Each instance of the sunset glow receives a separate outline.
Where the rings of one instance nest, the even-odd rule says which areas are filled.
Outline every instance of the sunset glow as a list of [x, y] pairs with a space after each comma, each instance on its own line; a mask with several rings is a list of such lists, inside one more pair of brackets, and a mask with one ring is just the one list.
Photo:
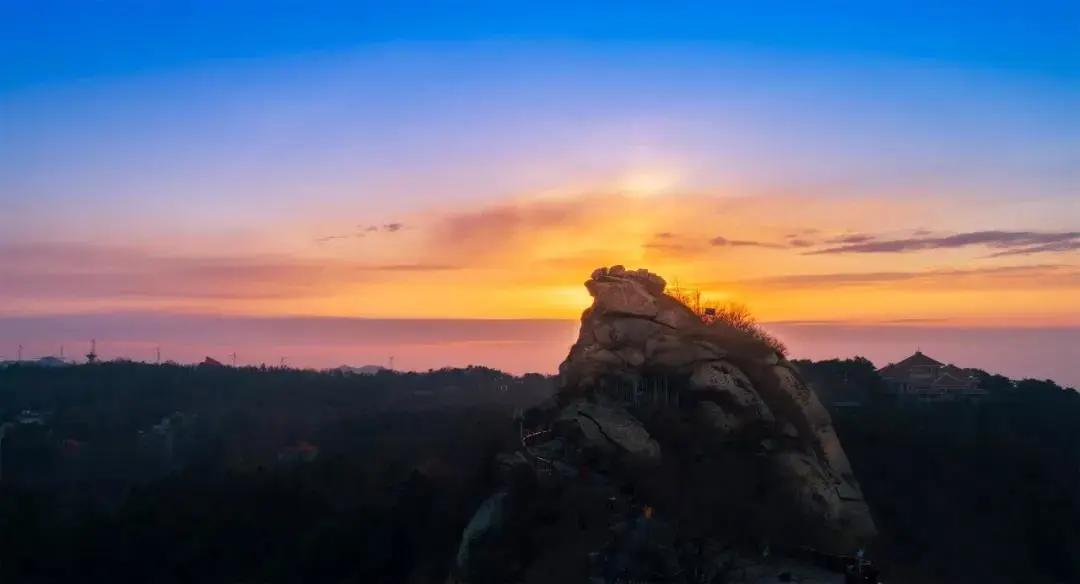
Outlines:
[[[598, 265], [645, 267], [712, 299], [745, 302], [765, 323], [1070, 329], [1080, 327], [1080, 201], [1076, 154], [1080, 149], [1080, 91], [1076, 63], [1047, 56], [1076, 53], [1076, 39], [1052, 26], [1012, 31], [1012, 37], [974, 26], [913, 31], [913, 37], [936, 39], [959, 28], [960, 36], [938, 48], [802, 35], [794, 25], [769, 34], [747, 14], [702, 14], [700, 20], [730, 23], [716, 39], [695, 28], [664, 44], [630, 24], [625, 38], [600, 46], [590, 41], [600, 33], [572, 18], [524, 24], [529, 18], [509, 18], [506, 29], [483, 22], [461, 39], [383, 13], [389, 37], [342, 41], [332, 19], [314, 24], [325, 44], [269, 20], [244, 24], [261, 48], [237, 55], [224, 39], [214, 50], [171, 53], [153, 39], [160, 22], [128, 23], [131, 35], [104, 42], [95, 31], [26, 11], [8, 20], [23, 32], [9, 36], [6, 55], [35, 54], [33, 24], [63, 37], [30, 68], [13, 69], [0, 83], [0, 313], [4, 319], [69, 315], [122, 314], [439, 319], [575, 319], [590, 300], [581, 284]], [[822, 22], [803, 16], [824, 28], [864, 29], [883, 15], [852, 15], [850, 23]], [[999, 46], [1002, 62], [975, 59], [963, 46]], [[210, 20], [228, 30], [238, 15], [220, 14], [193, 19], [196, 29]], [[94, 15], [103, 31], [120, 22], [105, 13]], [[21, 341], [6, 333], [0, 355]], [[127, 57], [103, 66], [116, 50]]]
[[[282, 226], [276, 246], [297, 239], [294, 253], [167, 252], [130, 246], [87, 243], [17, 243], [6, 248], [2, 260], [14, 277], [4, 284], [7, 314], [154, 310], [220, 313], [251, 316], [282, 315], [374, 317], [574, 318], [590, 301], [580, 284], [594, 267], [619, 263], [648, 267], [683, 287], [699, 289], [707, 298], [748, 302], [762, 319], [859, 321], [928, 320], [983, 325], [1080, 325], [1080, 273], [1074, 253], [1012, 254], [1028, 243], [976, 243], [892, 252], [843, 251], [844, 241], [887, 242], [942, 239], [958, 232], [949, 225], [958, 212], [970, 223], [1008, 216], [1018, 206], [1012, 202], [892, 201], [882, 198], [837, 199], [791, 195], [665, 194], [646, 197], [618, 192], [481, 204], [469, 211], [428, 210], [395, 216], [402, 229], [365, 231], [309, 241]], [[350, 225], [333, 225], [328, 231], [345, 231]]]

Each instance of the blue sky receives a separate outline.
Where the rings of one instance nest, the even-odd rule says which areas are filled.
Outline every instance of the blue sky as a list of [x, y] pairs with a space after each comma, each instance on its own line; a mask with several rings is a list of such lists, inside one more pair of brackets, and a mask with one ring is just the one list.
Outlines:
[[[574, 3], [64, 2], [4, 2], [0, 8], [0, 197], [13, 212], [0, 222], [8, 238], [120, 238], [172, 231], [154, 218], [169, 215], [183, 236], [248, 229], [237, 221], [294, 221], [298, 230], [335, 229], [333, 222], [310, 208], [387, 220], [447, 201], [484, 201], [565, 188], [603, 188], [637, 174], [677, 174], [678, 188], [753, 192], [787, 190], [894, 196], [909, 194], [1045, 201], [1017, 217], [1055, 229], [1071, 227], [1056, 203], [1075, 194], [1080, 132], [1080, 11], [1075, 3], [755, 3]], [[131, 232], [117, 231], [105, 214], [127, 219]]]
[[729, 49], [763, 48], [786, 52], [921, 60], [981, 68], [999, 68], [1075, 81], [1080, 68], [1079, 9], [1075, 2], [915, 2], [893, 3], [839, 2], [821, 3], [793, 2], [724, 3], [704, 2], [378, 2], [211, 2], [51, 1], [5, 2], [0, 10], [0, 50], [5, 88], [97, 75], [121, 75], [187, 66], [223, 59], [257, 59], [399, 42], [457, 42], [482, 40], [563, 41], [633, 45], [678, 42], [706, 43]]
[[[1075, 3], [616, 3], [20, 2], [0, 2], [0, 271], [0, 317], [117, 311], [361, 317], [573, 318], [588, 301], [578, 283], [596, 265], [626, 262], [698, 285], [714, 296], [747, 302], [764, 320], [861, 323], [905, 320], [983, 326], [1080, 326], [1080, 7]], [[873, 245], [836, 252], [851, 237]]]

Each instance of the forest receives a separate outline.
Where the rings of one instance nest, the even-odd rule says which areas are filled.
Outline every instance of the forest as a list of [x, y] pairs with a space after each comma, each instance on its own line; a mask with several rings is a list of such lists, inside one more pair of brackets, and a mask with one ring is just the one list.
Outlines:
[[[830, 409], [835, 426], [871, 506], [881, 534], [871, 553], [892, 582], [1080, 582], [1080, 393], [1047, 380], [1012, 380], [980, 370], [981, 386], [989, 391], [988, 397], [980, 402], [900, 403], [881, 396], [882, 383], [868, 359], [796, 362]], [[854, 408], [832, 406], [854, 398], [863, 406]]]
[[[481, 367], [412, 373], [385, 371], [368, 375], [272, 368], [242, 368], [112, 362], [59, 368], [14, 365], [0, 370], [0, 418], [6, 431], [0, 449], [0, 578], [4, 582], [444, 582], [464, 525], [493, 487], [492, 457], [517, 445], [516, 414], [554, 394], [555, 379], [537, 374], [518, 377]], [[890, 582], [1080, 582], [1080, 394], [1049, 381], [1007, 379], [986, 373], [982, 382], [991, 394], [979, 403], [907, 404], [887, 398], [871, 362], [857, 359], [796, 363], [828, 406], [882, 533], [869, 553]]]

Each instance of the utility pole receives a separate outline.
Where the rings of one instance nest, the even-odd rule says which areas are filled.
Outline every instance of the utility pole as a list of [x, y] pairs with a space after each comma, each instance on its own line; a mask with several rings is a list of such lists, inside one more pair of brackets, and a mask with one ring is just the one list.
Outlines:
[[389, 358], [389, 368], [391, 371], [394, 370], [394, 356], [391, 355]]
[[156, 364], [160, 364], [161, 360], [161, 349], [159, 345], [156, 349]]
[[60, 352], [59, 357], [63, 362], [64, 358], [64, 347], [63, 343], [60, 347]]
[[232, 365], [235, 369], [236, 368], [237, 364], [237, 353], [234, 351], [231, 356], [232, 358]]

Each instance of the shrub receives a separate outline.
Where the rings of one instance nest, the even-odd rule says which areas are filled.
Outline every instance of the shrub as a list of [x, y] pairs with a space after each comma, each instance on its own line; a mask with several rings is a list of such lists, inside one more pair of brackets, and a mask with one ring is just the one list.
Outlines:
[[787, 356], [787, 348], [780, 340], [763, 329], [754, 316], [747, 305], [735, 301], [717, 302], [707, 299], [703, 299], [699, 290], [682, 288], [676, 279], [675, 284], [666, 291], [667, 295], [685, 305], [699, 317], [707, 326], [727, 326], [746, 334], [754, 339], [763, 343], [781, 355]]

